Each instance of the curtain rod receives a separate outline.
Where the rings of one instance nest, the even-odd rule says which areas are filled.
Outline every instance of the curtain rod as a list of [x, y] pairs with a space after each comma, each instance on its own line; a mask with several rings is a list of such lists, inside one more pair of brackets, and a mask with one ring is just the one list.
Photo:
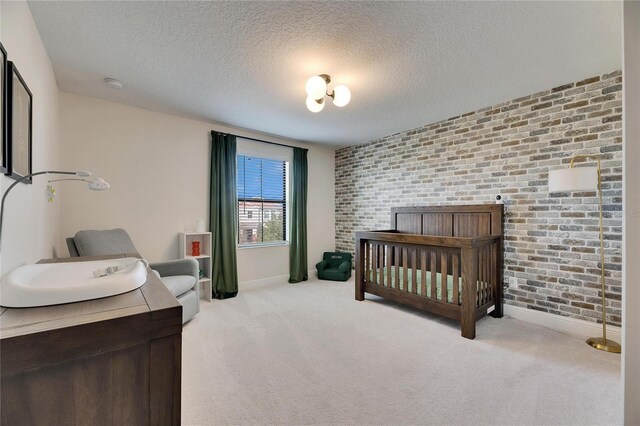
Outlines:
[[258, 142], [279, 146], [290, 148], [297, 148], [302, 149], [306, 151], [308, 151], [308, 149], [279, 143], [267, 141], [259, 139], [243, 136], [241, 136], [229, 133], [229, 134], [221, 132], [217, 132], [223, 134], [232, 135], [236, 137]]

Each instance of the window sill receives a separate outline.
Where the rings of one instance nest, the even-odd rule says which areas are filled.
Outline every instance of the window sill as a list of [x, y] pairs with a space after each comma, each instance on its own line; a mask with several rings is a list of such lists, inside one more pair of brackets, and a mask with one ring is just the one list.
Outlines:
[[285, 242], [263, 243], [258, 244], [244, 245], [237, 245], [237, 249], [241, 250], [250, 249], [264, 248], [275, 247], [279, 247], [288, 246], [289, 242], [287, 241]]

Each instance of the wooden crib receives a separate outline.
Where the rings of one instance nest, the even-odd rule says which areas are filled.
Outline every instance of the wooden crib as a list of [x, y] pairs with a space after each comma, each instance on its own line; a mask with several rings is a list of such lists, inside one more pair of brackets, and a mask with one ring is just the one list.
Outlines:
[[476, 321], [488, 313], [497, 318], [503, 316], [503, 248], [503, 206], [495, 204], [476, 205], [394, 208], [391, 215], [391, 230], [356, 232], [356, 300], [362, 301], [367, 293], [460, 321], [462, 337], [475, 339]]

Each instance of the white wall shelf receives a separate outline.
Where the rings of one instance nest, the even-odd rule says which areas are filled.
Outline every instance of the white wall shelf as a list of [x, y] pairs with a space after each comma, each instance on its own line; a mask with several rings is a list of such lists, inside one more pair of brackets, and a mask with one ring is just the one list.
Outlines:
[[197, 256], [187, 255], [184, 257], [188, 258], [201, 259], [205, 259], [210, 258], [210, 255], [201, 255]]
[[[199, 280], [199, 284], [201, 287], [201, 295], [208, 301], [212, 301], [212, 266], [211, 262], [212, 244], [210, 232], [193, 232], [189, 233], [180, 233], [179, 242], [180, 258], [192, 258], [198, 260], [199, 268], [202, 274]], [[192, 256], [192, 242], [200, 242], [200, 255], [196, 256]]]

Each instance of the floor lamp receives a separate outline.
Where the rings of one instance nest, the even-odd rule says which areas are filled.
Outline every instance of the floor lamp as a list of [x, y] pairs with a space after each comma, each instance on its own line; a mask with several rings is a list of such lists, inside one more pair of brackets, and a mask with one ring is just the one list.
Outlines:
[[[606, 338], [606, 307], [605, 284], [605, 264], [603, 234], [602, 194], [601, 165], [600, 157], [596, 155], [580, 155], [572, 158], [570, 164], [570, 168], [549, 171], [549, 192], [597, 191], [599, 198], [599, 224], [601, 275], [602, 307], [602, 337], [592, 337], [587, 340], [587, 344], [600, 350], [615, 353], [621, 353], [621, 345]], [[574, 167], [574, 161], [590, 160], [597, 162], [597, 167]]]

